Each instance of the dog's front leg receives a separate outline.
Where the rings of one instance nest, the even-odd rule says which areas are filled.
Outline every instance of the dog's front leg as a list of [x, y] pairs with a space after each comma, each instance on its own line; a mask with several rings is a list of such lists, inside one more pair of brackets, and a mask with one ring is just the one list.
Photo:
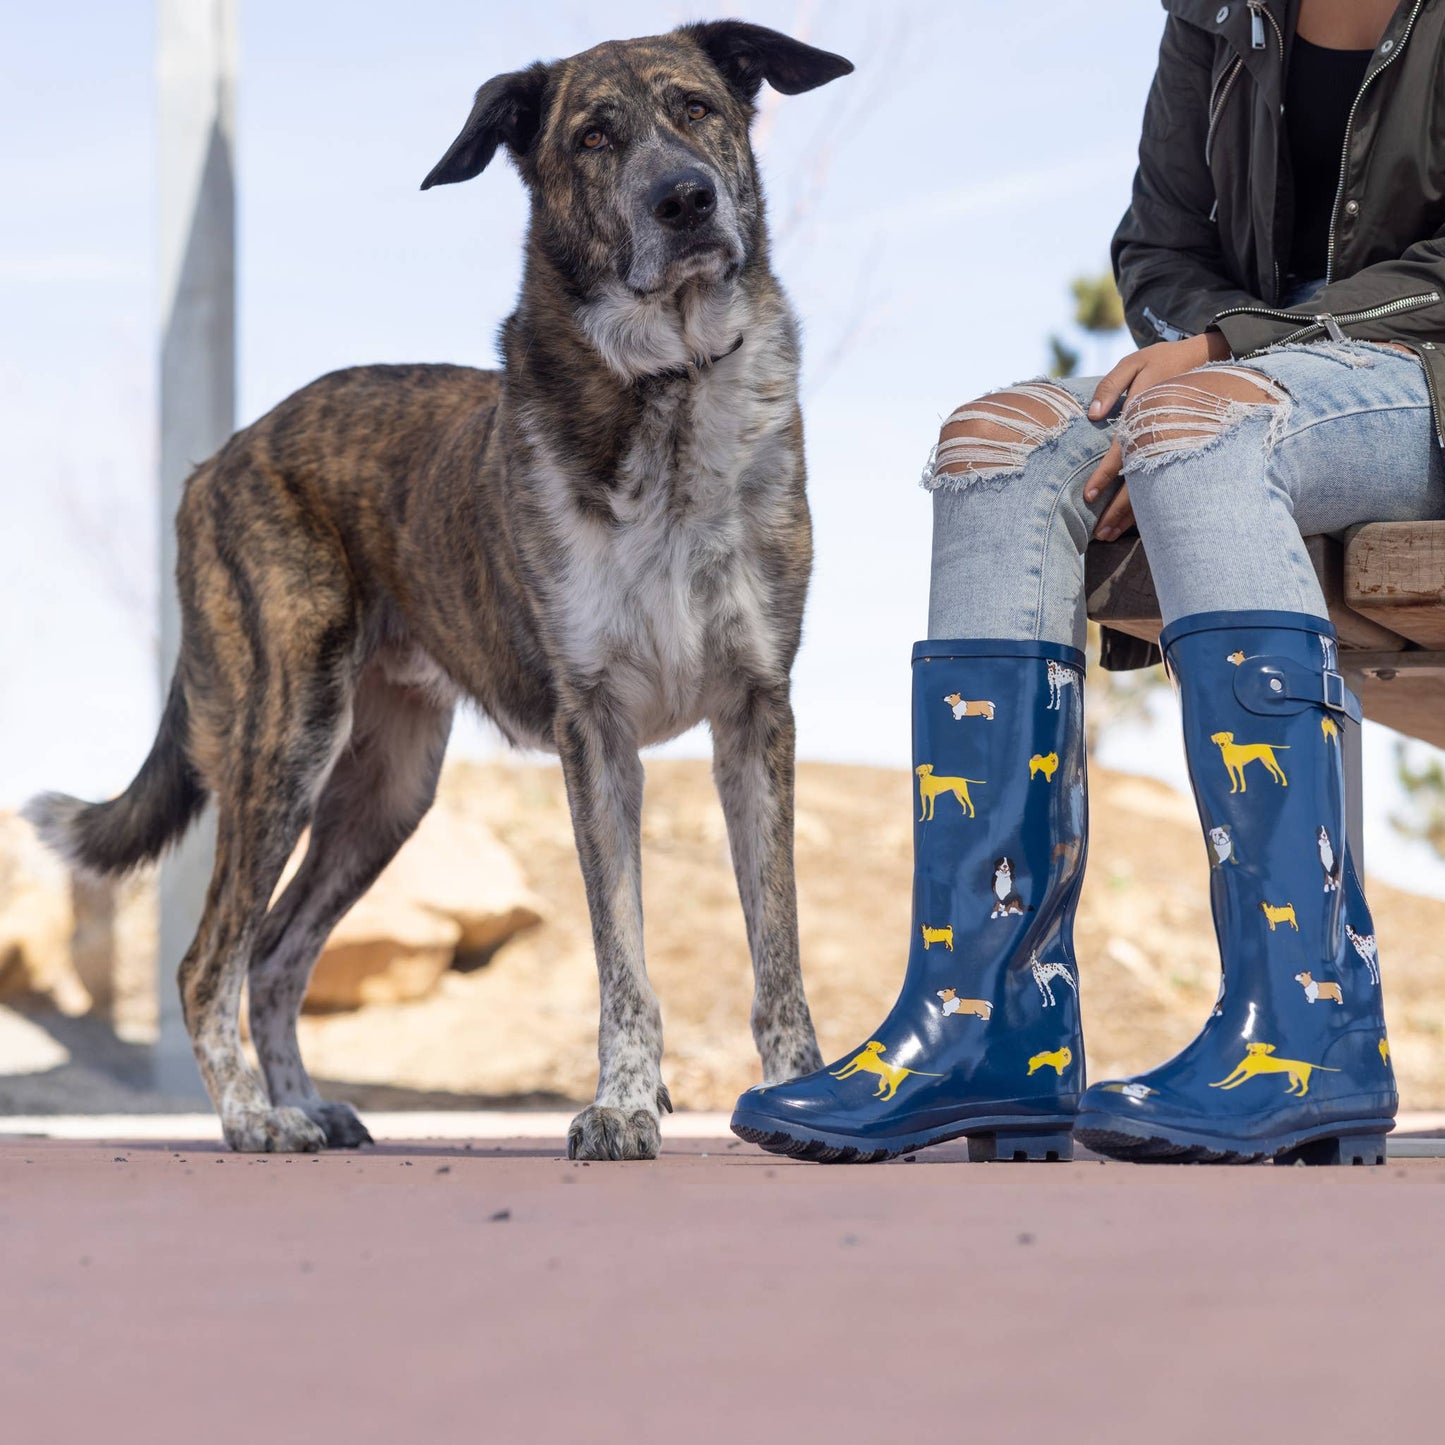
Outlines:
[[644, 965], [640, 859], [643, 770], [635, 743], [603, 696], [595, 693], [560, 712], [554, 733], [564, 772], [591, 919], [600, 988], [599, 1075], [595, 1102], [574, 1118], [568, 1133], [568, 1155], [575, 1159], [655, 1158], [660, 1146], [659, 1112], [672, 1107], [661, 1077], [662, 1031], [660, 1010]]
[[786, 685], [756, 686], [741, 688], [713, 718], [714, 774], [727, 823], [731, 851], [745, 917], [755, 977], [751, 1025], [767, 1082], [776, 1082], [817, 1070], [822, 1063], [801, 977], [794, 861], [794, 798], [795, 724]]

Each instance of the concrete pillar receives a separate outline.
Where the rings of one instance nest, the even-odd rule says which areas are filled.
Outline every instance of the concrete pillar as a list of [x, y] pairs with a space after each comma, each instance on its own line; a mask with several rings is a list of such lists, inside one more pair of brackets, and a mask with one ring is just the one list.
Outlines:
[[[193, 467], [214, 453], [235, 428], [235, 258], [234, 97], [237, 53], [235, 0], [157, 0], [160, 360], [159, 396], [160, 596], [159, 696], [163, 705], [179, 649], [180, 619], [174, 576], [176, 557], [174, 518], [186, 479]], [[160, 871], [159, 970], [160, 1029], [153, 1057], [156, 1087], [179, 1095], [199, 1095], [201, 1087], [181, 1015], [174, 974], [198, 924], [214, 850], [214, 817], [208, 807], [202, 821], [164, 861]]]

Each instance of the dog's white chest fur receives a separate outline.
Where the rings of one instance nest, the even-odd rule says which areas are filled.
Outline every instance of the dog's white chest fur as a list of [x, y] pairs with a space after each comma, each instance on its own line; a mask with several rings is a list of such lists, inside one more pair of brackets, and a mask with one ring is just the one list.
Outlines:
[[556, 540], [561, 543], [560, 569], [550, 580], [561, 633], [552, 640], [569, 675], [581, 682], [605, 681], [623, 707], [643, 744], [674, 736], [705, 716], [709, 687], [742, 664], [768, 677], [783, 671], [767, 625], [768, 589], [751, 535], [774, 526], [787, 499], [794, 461], [788, 445], [789, 401], [760, 401], [758, 395], [790, 397], [790, 388], [759, 385], [767, 348], [749, 347], [693, 380], [664, 386], [647, 403], [632, 446], [619, 468], [610, 503], [612, 520], [578, 509], [560, 464], [539, 436], [530, 437]]

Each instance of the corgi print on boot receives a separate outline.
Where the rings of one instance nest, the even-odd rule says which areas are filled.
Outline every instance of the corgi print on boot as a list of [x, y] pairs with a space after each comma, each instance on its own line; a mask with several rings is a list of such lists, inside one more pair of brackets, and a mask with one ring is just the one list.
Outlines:
[[980, 716], [990, 721], [994, 719], [995, 705], [992, 701], [982, 700], [965, 700], [960, 693], [953, 693], [945, 696], [943, 700], [950, 706], [954, 720], [959, 721], [967, 717]]
[[[1359, 704], [1335, 668], [1332, 628], [1323, 619], [1282, 612], [1200, 614], [1170, 622], [1160, 640], [1178, 694], [1191, 784], [1214, 862], [1208, 882], [1221, 962], [1220, 992], [1196, 1037], [1173, 1058], [1131, 1079], [1091, 1086], [1081, 1100], [1074, 1136], [1092, 1151], [1135, 1162], [1381, 1164], [1398, 1103], [1392, 1069], [1376, 1048], [1385, 1031], [1380, 989], [1366, 986], [1362, 960], [1375, 978], [1373, 923], [1346, 845], [1343, 749], [1321, 722], [1359, 726]], [[1227, 829], [1228, 864], [1223, 863], [1217, 830]], [[1150, 1091], [1142, 1098], [1123, 1092], [1137, 1083]]]
[[1295, 981], [1301, 984], [1307, 1001], [1312, 1004], [1322, 999], [1331, 1000], [1343, 1006], [1343, 997], [1339, 983], [1324, 981], [1316, 982], [1309, 971], [1303, 971], [1294, 975]]
[[942, 1011], [945, 1016], [976, 1016], [986, 1022], [990, 1019], [993, 1009], [993, 1004], [985, 1000], [959, 997], [953, 988], [946, 988], [938, 991], [936, 996], [942, 1001]]
[[1283, 751], [1287, 745], [1271, 744], [1236, 744], [1234, 732], [1221, 731], [1211, 735], [1211, 741], [1219, 747], [1231, 780], [1231, 793], [1246, 791], [1245, 768], [1249, 762], [1258, 761], [1262, 763], [1270, 776], [1281, 785], [1287, 785], [1287, 778], [1274, 755], [1276, 751]]
[[[885, 1019], [827, 1069], [742, 1093], [731, 1122], [735, 1134], [771, 1152], [824, 1163], [878, 1161], [950, 1139], [967, 1138], [970, 1159], [1060, 1160], [1073, 1156], [1069, 1128], [1085, 1080], [1072, 931], [1087, 842], [1081, 652], [1052, 643], [987, 640], [920, 642], [913, 651], [912, 755], [919, 791], [912, 811], [914, 858], [911, 923], [898, 998]], [[862, 1078], [897, 1066], [913, 1071], [879, 1093]], [[987, 698], [1003, 727], [985, 726], [967, 699]], [[1030, 779], [1030, 758], [1053, 762], [1053, 783]], [[1062, 674], [1051, 687], [1049, 663]], [[1050, 706], [1060, 693], [1068, 706]]]

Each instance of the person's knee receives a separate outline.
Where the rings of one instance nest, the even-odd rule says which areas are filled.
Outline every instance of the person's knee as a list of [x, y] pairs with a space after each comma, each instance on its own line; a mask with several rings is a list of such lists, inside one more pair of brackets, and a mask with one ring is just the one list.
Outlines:
[[1062, 433], [1071, 423], [1084, 417], [1083, 406], [1068, 390], [1048, 382], [1022, 383], [985, 396], [953, 411], [943, 426], [931, 463], [933, 478], [966, 477], [1001, 480], [1018, 471], [1038, 447]]
[[1252, 415], [1268, 410], [1280, 424], [1286, 416], [1289, 398], [1277, 384], [1263, 374], [1243, 367], [1215, 367], [1185, 373], [1130, 397], [1120, 419], [1119, 436], [1125, 475], [1131, 479], [1170, 459], [1212, 447]]

